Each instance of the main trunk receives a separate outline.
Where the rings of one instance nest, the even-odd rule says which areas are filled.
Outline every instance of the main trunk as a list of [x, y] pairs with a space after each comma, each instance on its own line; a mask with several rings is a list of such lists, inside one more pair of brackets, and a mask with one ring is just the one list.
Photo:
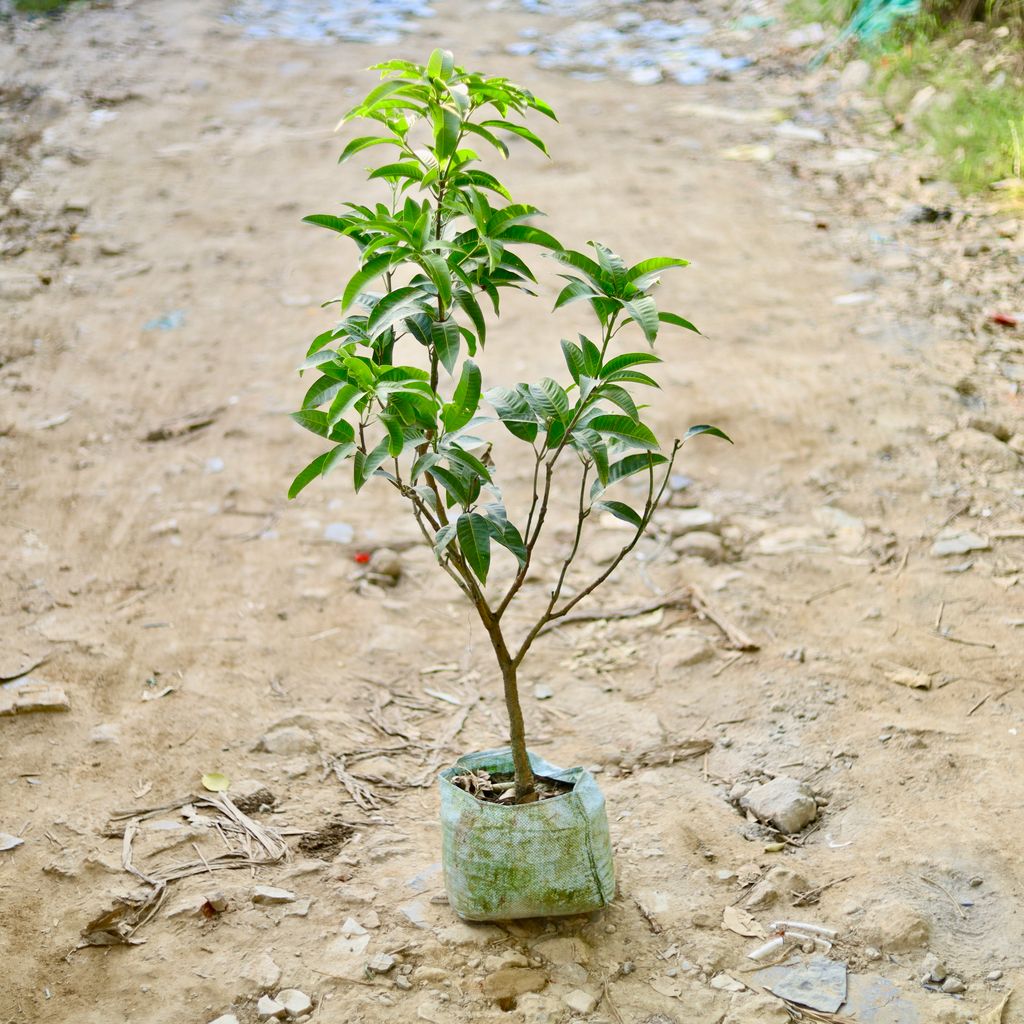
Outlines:
[[524, 723], [519, 697], [517, 681], [517, 670], [510, 658], [499, 653], [499, 661], [503, 675], [504, 693], [510, 728], [510, 742], [515, 770], [515, 793], [517, 802], [528, 802], [536, 797], [535, 783], [527, 752]]

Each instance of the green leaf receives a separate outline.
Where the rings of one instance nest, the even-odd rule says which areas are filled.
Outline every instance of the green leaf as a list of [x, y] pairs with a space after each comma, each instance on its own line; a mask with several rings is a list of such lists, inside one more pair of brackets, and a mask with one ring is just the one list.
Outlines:
[[446, 453], [449, 463], [458, 473], [468, 475], [470, 479], [477, 478], [477, 482], [481, 487], [485, 484], [491, 484], [492, 480], [489, 470], [478, 458], [457, 445], [452, 445]]
[[328, 426], [333, 428], [360, 398], [364, 393], [362, 389], [350, 383], [346, 383], [339, 386], [328, 412]]
[[636, 383], [655, 388], [660, 388], [659, 384], [654, 379], [647, 375], [637, 371], [629, 370], [620, 370], [609, 375], [606, 379], [607, 382]]
[[647, 341], [652, 345], [656, 339], [660, 322], [656, 302], [649, 296], [644, 295], [624, 302], [624, 307], [631, 317], [641, 328]]
[[627, 274], [625, 264], [621, 257], [599, 242], [590, 242], [598, 256], [599, 263], [606, 277], [614, 286], [615, 294], [621, 295], [627, 281]]
[[668, 312], [659, 312], [659, 319], [661, 322], [676, 326], [701, 334], [701, 332], [688, 320], [676, 314]]
[[589, 456], [597, 471], [599, 483], [606, 485], [608, 480], [609, 462], [607, 447], [599, 432], [590, 428], [585, 427], [574, 429], [572, 436], [573, 445], [583, 454]]
[[352, 226], [352, 221], [348, 218], [325, 214], [316, 214], [306, 216], [302, 218], [303, 222], [326, 228], [341, 233], [347, 232]]
[[492, 519], [488, 519], [489, 528], [495, 541], [512, 553], [516, 558], [521, 568], [526, 563], [527, 551], [524, 541], [518, 529], [506, 520], [503, 524]]
[[419, 182], [423, 177], [423, 168], [418, 164], [410, 161], [387, 164], [377, 168], [368, 175], [368, 180], [379, 179], [408, 179]]
[[454, 67], [454, 57], [450, 51], [438, 48], [431, 53], [427, 66], [427, 74], [431, 77], [446, 80], [451, 77]]
[[586, 372], [588, 376], [595, 377], [599, 375], [601, 370], [601, 353], [599, 348], [589, 339], [582, 335], [579, 335], [585, 360]]
[[583, 375], [586, 369], [584, 357], [581, 349], [570, 341], [563, 339], [561, 343], [562, 352], [568, 369], [574, 381], [579, 384], [581, 375]]
[[374, 449], [367, 454], [357, 450], [354, 457], [354, 489], [358, 492], [388, 457], [389, 438], [385, 437]]
[[356, 445], [350, 441], [338, 445], [329, 452], [321, 470], [321, 476], [326, 477], [336, 466], [340, 462], [346, 460], [356, 449]]
[[481, 583], [485, 584], [490, 564], [490, 550], [491, 532], [489, 521], [477, 513], [463, 513], [457, 520], [456, 529], [459, 546], [466, 561]]
[[449, 374], [453, 373], [458, 358], [460, 339], [460, 333], [457, 323], [450, 317], [443, 321], [431, 323], [431, 342], [437, 352], [438, 358]]
[[544, 378], [537, 384], [532, 384], [528, 386], [530, 403], [541, 418], [546, 421], [555, 420], [564, 422], [567, 418], [569, 407], [568, 397], [559, 384], [550, 378]]
[[592, 506], [595, 510], [606, 511], [610, 513], [615, 517], [639, 529], [643, 524], [643, 519], [634, 509], [620, 501], [609, 500], [597, 502]]
[[624, 444], [634, 447], [646, 449], [653, 449], [658, 447], [658, 441], [649, 428], [625, 415], [600, 415], [590, 421], [588, 425], [602, 434], [606, 434], [615, 438]]
[[288, 498], [293, 499], [314, 479], [320, 476], [324, 464], [330, 452], [318, 456], [307, 465], [293, 480], [288, 491]]
[[465, 180], [479, 188], [485, 188], [498, 194], [511, 202], [512, 197], [506, 188], [494, 175], [479, 169], [470, 169], [460, 173], [459, 178]]
[[512, 224], [501, 230], [500, 240], [538, 245], [553, 250], [561, 250], [561, 243], [553, 236], [535, 227], [524, 224]]
[[290, 414], [290, 418], [304, 428], [322, 437], [328, 437], [330, 431], [327, 414], [323, 411], [306, 409]]
[[668, 459], [663, 455], [656, 453], [646, 453], [642, 454], [631, 454], [610, 466], [607, 485], [608, 486], [637, 473], [647, 471], [655, 466], [667, 463]]
[[485, 345], [486, 337], [486, 322], [484, 316], [475, 296], [469, 290], [459, 289], [454, 294], [456, 304], [462, 308], [472, 322], [481, 345]]
[[387, 79], [371, 91], [360, 104], [350, 110], [345, 116], [343, 120], [347, 120], [368, 114], [381, 101], [385, 99], [393, 93], [404, 88], [412, 83], [407, 79]]
[[570, 266], [579, 271], [589, 278], [596, 288], [603, 293], [604, 287], [603, 282], [604, 274], [599, 264], [584, 254], [576, 251], [565, 249], [548, 254], [551, 258], [562, 264]]
[[507, 146], [502, 140], [486, 129], [470, 121], [466, 121], [463, 126], [464, 130], [483, 138], [498, 150], [506, 160], [510, 154]]
[[463, 364], [461, 375], [451, 402], [445, 405], [441, 416], [447, 431], [459, 430], [471, 420], [477, 411], [481, 392], [481, 372], [472, 360], [467, 359]]
[[514, 134], [528, 141], [546, 155], [548, 155], [546, 145], [534, 132], [522, 125], [504, 120], [489, 120], [480, 122], [481, 126], [487, 128], [497, 128]]
[[568, 283], [560, 292], [556, 299], [553, 309], [558, 309], [573, 302], [583, 299], [591, 299], [599, 297], [599, 293], [594, 290], [588, 283], [576, 278], [571, 278]]
[[436, 465], [429, 470], [431, 476], [442, 485], [450, 497], [449, 506], [456, 503], [465, 507], [471, 503], [469, 484], [460, 474], [449, 468]]
[[421, 312], [427, 297], [420, 287], [407, 286], [387, 293], [374, 307], [367, 324], [367, 331], [371, 338], [375, 338], [402, 320]]
[[495, 410], [499, 418], [509, 431], [516, 437], [531, 443], [536, 439], [538, 432], [538, 425], [536, 416], [523, 395], [509, 388], [497, 387], [488, 390], [484, 396]]
[[620, 408], [633, 420], [639, 422], [639, 412], [635, 403], [629, 393], [618, 385], [605, 383], [601, 388], [600, 397], [608, 400]]
[[706, 424], [692, 426], [688, 429], [683, 439], [684, 442], [692, 437], [703, 434], [708, 434], [725, 440], [731, 444], [733, 443], [732, 439], [719, 428]]
[[399, 146], [400, 144], [397, 139], [386, 137], [365, 136], [353, 139], [346, 145], [339, 158], [338, 162], [342, 163], [357, 153], [373, 146], [384, 144]]
[[440, 560], [445, 550], [454, 538], [456, 533], [456, 523], [448, 523], [440, 528], [435, 535], [433, 549], [436, 557]]
[[388, 434], [387, 440], [388, 444], [387, 455], [392, 458], [399, 458], [405, 446], [405, 438], [403, 428], [399, 418], [388, 413], [381, 413], [378, 418], [383, 423]]
[[450, 305], [452, 300], [452, 291], [451, 272], [445, 259], [436, 253], [422, 253], [417, 256], [417, 260], [421, 263], [427, 275], [434, 284], [442, 301], [445, 306]]
[[660, 275], [663, 270], [689, 266], [689, 261], [681, 259], [666, 257], [654, 257], [639, 262], [627, 271], [626, 280], [642, 291], [646, 290]]
[[433, 113], [434, 123], [435, 151], [439, 160], [451, 157], [455, 152], [462, 127], [462, 121], [456, 112], [447, 107], [435, 108]]
[[622, 354], [613, 358], [606, 363], [600, 372], [601, 377], [608, 378], [611, 374], [631, 366], [648, 363], [658, 363], [662, 361], [660, 357], [652, 353], [636, 352]]
[[302, 402], [302, 410], [308, 410], [315, 409], [332, 400], [339, 390], [347, 385], [343, 382], [338, 380], [331, 376], [323, 375], [307, 390]]
[[371, 259], [356, 272], [349, 281], [343, 293], [341, 307], [343, 311], [349, 307], [368, 283], [385, 273], [393, 263], [396, 254], [390, 253], [385, 253]]

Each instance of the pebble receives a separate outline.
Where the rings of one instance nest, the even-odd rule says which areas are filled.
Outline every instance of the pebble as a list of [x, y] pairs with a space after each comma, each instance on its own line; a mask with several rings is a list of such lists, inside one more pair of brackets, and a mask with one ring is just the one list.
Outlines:
[[104, 723], [95, 727], [90, 733], [90, 742], [96, 744], [115, 744], [119, 743], [120, 730], [118, 724]]
[[262, 995], [258, 1001], [256, 1007], [258, 1016], [262, 1019], [281, 1018], [285, 1016], [287, 1011], [284, 1005], [267, 995]]
[[936, 955], [930, 954], [922, 961], [921, 974], [921, 978], [922, 982], [942, 983], [946, 978], [948, 973], [945, 967]]
[[254, 987], [260, 990], [270, 990], [280, 982], [282, 970], [267, 952], [261, 952], [247, 961], [240, 973], [242, 979], [251, 982]]
[[946, 557], [954, 555], [960, 555], [974, 551], [988, 550], [991, 546], [989, 539], [972, 531], [965, 531], [953, 529], [948, 529], [941, 532], [937, 537], [930, 550], [931, 557]]
[[256, 750], [273, 754], [290, 755], [316, 752], [318, 745], [316, 739], [311, 732], [298, 726], [283, 726], [271, 730], [260, 738], [256, 746]]
[[997, 969], [990, 972], [986, 975], [986, 980], [992, 982], [998, 981], [1002, 979], [1003, 975], [1002, 971]]
[[965, 983], [958, 977], [950, 975], [942, 982], [942, 992], [950, 994], [959, 994], [964, 992], [966, 988]]
[[598, 1003], [598, 998], [590, 993], [582, 989], [575, 989], [567, 993], [563, 998], [565, 1003], [572, 1011], [582, 1014], [589, 1014], [593, 1012]]
[[423, 900], [416, 900], [399, 906], [399, 910], [406, 919], [417, 928], [426, 929], [430, 927], [425, 915], [425, 905]]
[[262, 905], [275, 905], [291, 903], [297, 899], [296, 894], [288, 890], [269, 886], [256, 886], [253, 890], [251, 902]]
[[665, 526], [670, 535], [674, 538], [696, 531], [701, 531], [714, 533], [718, 532], [719, 526], [713, 513], [707, 510], [699, 508], [686, 508], [672, 511], [671, 516], [665, 516]]
[[408, 978], [400, 975], [394, 979], [394, 984], [396, 988], [407, 991], [412, 989], [412, 985]]
[[277, 1002], [283, 1006], [288, 1016], [294, 1018], [309, 1012], [312, 1008], [313, 1004], [309, 996], [300, 990], [296, 989], [284, 989], [277, 994]]
[[760, 821], [771, 824], [785, 834], [797, 833], [817, 817], [817, 805], [810, 789], [805, 784], [787, 776], [778, 776], [770, 782], [752, 787], [741, 799], [741, 806], [755, 815]]
[[541, 684], [537, 684], [533, 688], [532, 692], [535, 699], [540, 700], [544, 700], [551, 699], [554, 695], [554, 691], [551, 687]]
[[402, 574], [402, 565], [400, 557], [394, 550], [387, 548], [379, 548], [372, 553], [368, 566], [368, 571], [380, 577], [380, 581], [389, 587], [397, 584]]
[[571, 937], [556, 937], [538, 942], [532, 948], [534, 953], [542, 957], [550, 963], [557, 966], [574, 963], [586, 965], [589, 961], [589, 947], [582, 940]]
[[710, 985], [713, 989], [731, 992], [740, 992], [745, 990], [746, 986], [741, 982], [725, 973], [720, 973], [711, 978]]
[[397, 961], [395, 957], [386, 953], [379, 953], [370, 960], [367, 965], [367, 970], [374, 974], [387, 974], [395, 965]]
[[678, 554], [685, 556], [698, 557], [710, 562], [720, 562], [724, 553], [721, 538], [713, 533], [701, 530], [696, 530], [676, 538], [671, 545], [672, 550]]
[[850, 60], [844, 67], [839, 78], [839, 88], [841, 92], [851, 92], [863, 90], [869, 83], [871, 76], [871, 66], [866, 60]]

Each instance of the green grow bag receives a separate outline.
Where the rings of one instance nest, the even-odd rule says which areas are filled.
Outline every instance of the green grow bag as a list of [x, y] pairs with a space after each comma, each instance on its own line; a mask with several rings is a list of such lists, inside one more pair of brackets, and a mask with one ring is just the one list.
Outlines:
[[523, 806], [483, 803], [449, 781], [465, 769], [502, 773], [513, 772], [511, 750], [504, 748], [464, 756], [439, 776], [441, 795], [442, 856], [446, 888], [451, 906], [462, 919], [477, 921], [500, 920], [586, 913], [603, 907], [614, 898], [615, 884], [611, 846], [604, 798], [592, 774], [581, 768], [562, 770], [530, 752], [529, 757], [534, 773], [573, 784], [572, 792]]

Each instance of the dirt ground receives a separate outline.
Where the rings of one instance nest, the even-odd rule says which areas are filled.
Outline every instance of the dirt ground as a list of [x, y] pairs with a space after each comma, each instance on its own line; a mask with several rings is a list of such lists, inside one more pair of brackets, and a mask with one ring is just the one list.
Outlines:
[[[697, 105], [743, 112], [792, 101], [800, 85], [784, 67], [689, 88], [584, 81], [503, 53], [528, 14], [451, 0], [396, 46], [255, 39], [222, 17], [226, 3], [114, 1], [35, 27], [0, 26], [4, 105], [24, 144], [7, 152], [0, 282], [0, 676], [22, 672], [65, 688], [71, 711], [0, 719], [0, 829], [25, 840], [0, 856], [0, 1021], [92, 1024], [204, 1024], [227, 1012], [253, 1024], [260, 994], [291, 986], [311, 995], [316, 1024], [395, 1021], [755, 1024], [788, 1019], [744, 955], [761, 941], [721, 927], [726, 907], [746, 908], [764, 928], [777, 919], [819, 922], [840, 932], [831, 956], [851, 967], [848, 1019], [883, 1024], [978, 1021], [1024, 978], [1020, 831], [1024, 699], [1020, 691], [1024, 486], [1013, 438], [1024, 430], [1015, 376], [1024, 332], [942, 312], [963, 281], [932, 271], [933, 307], [906, 305], [927, 234], [886, 264], [863, 241], [878, 221], [849, 219], [861, 186], [849, 175], [830, 197], [788, 161], [731, 160], [722, 152], [752, 142], [755, 124], [700, 114]], [[415, 535], [383, 484], [353, 498], [341, 477], [285, 501], [287, 482], [318, 450], [286, 417], [303, 392], [293, 370], [352, 265], [353, 251], [299, 219], [365, 193], [358, 162], [337, 167], [336, 119], [369, 82], [364, 67], [392, 53], [419, 58], [443, 43], [462, 61], [521, 80], [554, 105], [562, 122], [548, 130], [552, 161], [521, 145], [505, 171], [514, 194], [548, 212], [547, 229], [579, 246], [595, 236], [629, 257], [684, 255], [694, 265], [664, 283], [663, 305], [695, 320], [706, 335], [662, 338], [665, 386], [655, 408], [662, 434], [715, 422], [738, 442], [687, 445], [681, 488], [654, 535], [588, 608], [627, 608], [696, 584], [761, 649], [738, 653], [714, 624], [679, 606], [628, 619], [565, 625], [541, 638], [525, 670], [526, 716], [536, 750], [558, 764], [600, 767], [617, 855], [619, 898], [591, 918], [465, 928], [441, 900], [435, 770], [462, 751], [501, 744], [504, 713], [485, 635]], [[211, 770], [263, 783], [275, 800], [252, 817], [285, 833], [292, 859], [259, 870], [211, 871], [171, 884], [164, 905], [131, 944], [77, 949], [83, 928], [139, 882], [125, 871], [112, 813], [182, 802]], [[488, 343], [483, 372], [529, 380], [560, 369], [557, 340], [587, 326], [579, 305], [539, 320], [540, 305], [514, 301]], [[809, 782], [821, 804], [817, 823], [783, 846], [729, 802], [734, 786], [781, 775]], [[136, 864], [215, 857], [219, 848], [173, 810], [140, 826]], [[365, 585], [355, 554], [381, 545], [400, 549], [404, 574], [394, 590]], [[498, 997], [497, 971], [531, 965], [544, 975], [541, 992]], [[920, 983], [929, 952], [965, 983], [965, 993], [941, 993]], [[941, 558], [931, 547], [942, 531], [978, 533], [977, 550]], [[660, 764], [654, 748], [711, 740], [709, 754]], [[1002, 242], [1008, 296], [1020, 282], [1021, 242]], [[530, 596], [541, 599], [566, 535], [556, 533]], [[255, 885], [283, 886], [298, 898], [276, 906], [252, 903]], [[699, 540], [686, 533], [685, 506], [713, 513]], [[362, 964], [385, 951], [399, 961], [387, 975], [365, 975]], [[591, 1012], [572, 1011], [563, 997], [577, 989], [600, 1000]], [[522, 494], [526, 463], [505, 463], [508, 491]], [[590, 552], [597, 563], [618, 534], [602, 523]], [[227, 910], [195, 909], [219, 891]], [[1018, 994], [1001, 1019], [1024, 1020]]]

